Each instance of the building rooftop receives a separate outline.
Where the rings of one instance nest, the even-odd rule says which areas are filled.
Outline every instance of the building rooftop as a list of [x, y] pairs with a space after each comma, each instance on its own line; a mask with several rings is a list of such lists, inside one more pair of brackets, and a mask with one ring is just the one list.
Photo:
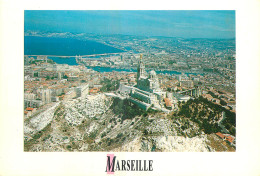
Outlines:
[[26, 111], [31, 111], [35, 108], [28, 107], [27, 106]]
[[166, 106], [167, 107], [171, 107], [172, 105], [171, 100], [170, 102], [169, 98], [164, 98], [164, 99]]

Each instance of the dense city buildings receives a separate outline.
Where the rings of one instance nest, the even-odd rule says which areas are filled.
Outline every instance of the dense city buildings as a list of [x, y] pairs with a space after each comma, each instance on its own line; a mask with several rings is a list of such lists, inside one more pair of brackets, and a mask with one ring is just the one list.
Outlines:
[[[25, 151], [155, 151], [187, 151], [180, 145], [176, 148], [171, 144], [167, 147], [162, 143], [179, 140], [183, 142], [188, 151], [235, 151], [235, 130], [236, 101], [235, 82], [236, 74], [235, 70], [236, 56], [234, 39], [189, 39], [165, 37], [147, 37], [124, 35], [67, 34], [53, 33], [43, 33], [27, 31], [25, 35], [45, 38], [52, 37], [65, 37], [77, 40], [91, 40], [117, 49], [121, 52], [84, 55], [63, 56], [43, 55], [25, 55], [24, 60], [24, 131]], [[139, 147], [130, 149], [130, 145]], [[199, 147], [194, 147], [195, 142]]]

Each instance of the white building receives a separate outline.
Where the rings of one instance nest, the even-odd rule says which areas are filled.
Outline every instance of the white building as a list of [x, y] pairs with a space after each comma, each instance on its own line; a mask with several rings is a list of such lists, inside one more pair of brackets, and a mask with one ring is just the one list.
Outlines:
[[163, 108], [163, 100], [166, 96], [166, 92], [163, 92], [160, 88], [158, 78], [155, 71], [151, 70], [148, 75], [149, 76], [145, 76], [147, 75], [145, 71], [145, 66], [142, 60], [142, 56], [141, 54], [137, 70], [137, 80], [136, 78], [137, 83], [136, 85], [132, 87], [124, 85], [120, 85], [120, 86], [119, 90], [121, 94], [129, 94], [130, 96], [130, 101], [131, 101], [136, 104], [140, 107], [147, 110], [149, 107], [154, 106], [154, 107], [159, 109]]
[[42, 89], [41, 91], [40, 89], [41, 95], [41, 97], [43, 104], [46, 104], [51, 102], [51, 90], [49, 89]]
[[84, 98], [88, 95], [89, 91], [89, 86], [87, 83], [86, 85], [82, 85], [75, 88], [76, 96], [79, 97], [83, 97]]

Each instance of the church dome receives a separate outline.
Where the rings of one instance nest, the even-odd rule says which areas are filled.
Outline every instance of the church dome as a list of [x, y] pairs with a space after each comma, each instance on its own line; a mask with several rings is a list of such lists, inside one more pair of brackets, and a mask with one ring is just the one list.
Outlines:
[[152, 76], [156, 76], [156, 72], [153, 70], [149, 72], [149, 75]]

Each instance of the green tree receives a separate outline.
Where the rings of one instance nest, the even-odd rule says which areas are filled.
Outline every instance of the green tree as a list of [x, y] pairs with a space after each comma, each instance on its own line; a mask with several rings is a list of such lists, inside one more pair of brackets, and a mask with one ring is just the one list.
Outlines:
[[227, 104], [225, 101], [221, 100], [220, 99], [220, 104], [224, 106], [228, 105]]

